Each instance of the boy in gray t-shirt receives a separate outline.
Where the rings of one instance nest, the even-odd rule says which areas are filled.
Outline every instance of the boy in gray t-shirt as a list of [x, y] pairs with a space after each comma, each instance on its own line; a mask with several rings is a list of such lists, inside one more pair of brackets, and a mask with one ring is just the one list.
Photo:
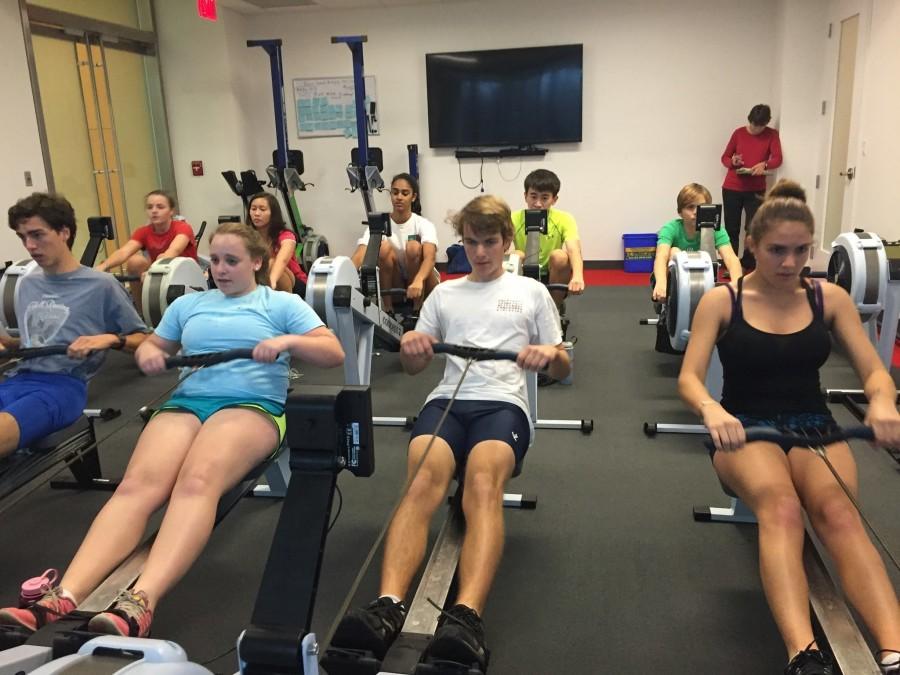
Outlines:
[[[112, 276], [80, 265], [70, 250], [76, 231], [74, 211], [68, 201], [59, 196], [37, 193], [21, 200], [9, 209], [9, 227], [15, 230], [39, 268], [20, 279], [14, 308], [21, 333], [21, 348], [68, 344], [67, 355], [41, 357], [22, 361], [0, 386], [0, 457], [73, 423], [81, 414], [86, 401], [86, 384], [103, 363], [105, 350], [127, 348], [133, 351], [146, 335], [146, 328], [135, 310], [127, 293]], [[4, 347], [20, 346], [13, 338], [1, 337]]]

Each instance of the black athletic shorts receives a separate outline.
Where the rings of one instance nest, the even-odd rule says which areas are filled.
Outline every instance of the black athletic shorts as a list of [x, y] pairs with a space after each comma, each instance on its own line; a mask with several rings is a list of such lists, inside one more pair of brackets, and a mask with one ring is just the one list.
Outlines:
[[[782, 413], [771, 416], [760, 416], [738, 413], [734, 414], [745, 429], [753, 427], [770, 427], [782, 433], [805, 436], [813, 439], [838, 432], [840, 428], [830, 412], [824, 413], [794, 412], [790, 413]], [[715, 453], [715, 448], [709, 452], [711, 456]]]
[[[526, 414], [516, 405], [505, 402], [477, 400], [457, 400], [453, 404], [449, 413], [437, 435], [448, 443], [453, 452], [458, 469], [464, 466], [469, 453], [476, 444], [490, 440], [499, 440], [509, 445], [514, 452], [516, 468], [520, 467], [528, 448], [530, 439], [530, 427]], [[450, 399], [433, 399], [426, 404], [419, 414], [411, 433], [411, 439], [423, 435], [432, 435]]]

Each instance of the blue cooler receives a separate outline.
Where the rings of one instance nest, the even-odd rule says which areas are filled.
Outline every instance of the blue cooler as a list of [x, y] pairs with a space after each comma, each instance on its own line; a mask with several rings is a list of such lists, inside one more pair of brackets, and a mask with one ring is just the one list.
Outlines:
[[649, 273], [653, 271], [657, 237], [656, 233], [626, 234], [622, 235], [624, 252], [624, 272]]

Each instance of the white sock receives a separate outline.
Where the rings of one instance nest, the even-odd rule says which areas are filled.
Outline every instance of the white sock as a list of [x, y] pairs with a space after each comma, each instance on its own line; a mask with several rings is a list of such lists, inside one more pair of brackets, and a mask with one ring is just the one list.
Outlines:
[[70, 593], [67, 589], [60, 587], [59, 590], [59, 595], [62, 597], [70, 600], [77, 606], [78, 602], [74, 595]]
[[883, 656], [881, 657], [880, 664], [883, 665], [895, 665], [900, 664], [900, 652], [889, 650], [883, 650]]
[[379, 599], [383, 598], [387, 598], [389, 599], [396, 604], [400, 604], [402, 602], [401, 598], [398, 597], [393, 595], [380, 595]]

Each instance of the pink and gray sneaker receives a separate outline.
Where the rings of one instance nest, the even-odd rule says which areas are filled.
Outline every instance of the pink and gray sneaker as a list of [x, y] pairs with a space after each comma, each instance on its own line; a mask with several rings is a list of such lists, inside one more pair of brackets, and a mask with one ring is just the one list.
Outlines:
[[75, 610], [77, 605], [73, 600], [61, 594], [61, 590], [58, 586], [52, 588], [42, 595], [38, 600], [33, 602], [28, 607], [13, 607], [0, 609], [0, 624], [5, 625], [18, 626], [31, 631], [35, 631], [45, 625], [53, 622]]
[[110, 609], [94, 616], [88, 624], [88, 630], [101, 633], [131, 637], [148, 637], [153, 614], [149, 607], [149, 600], [143, 591], [134, 592], [127, 590], [120, 592]]

